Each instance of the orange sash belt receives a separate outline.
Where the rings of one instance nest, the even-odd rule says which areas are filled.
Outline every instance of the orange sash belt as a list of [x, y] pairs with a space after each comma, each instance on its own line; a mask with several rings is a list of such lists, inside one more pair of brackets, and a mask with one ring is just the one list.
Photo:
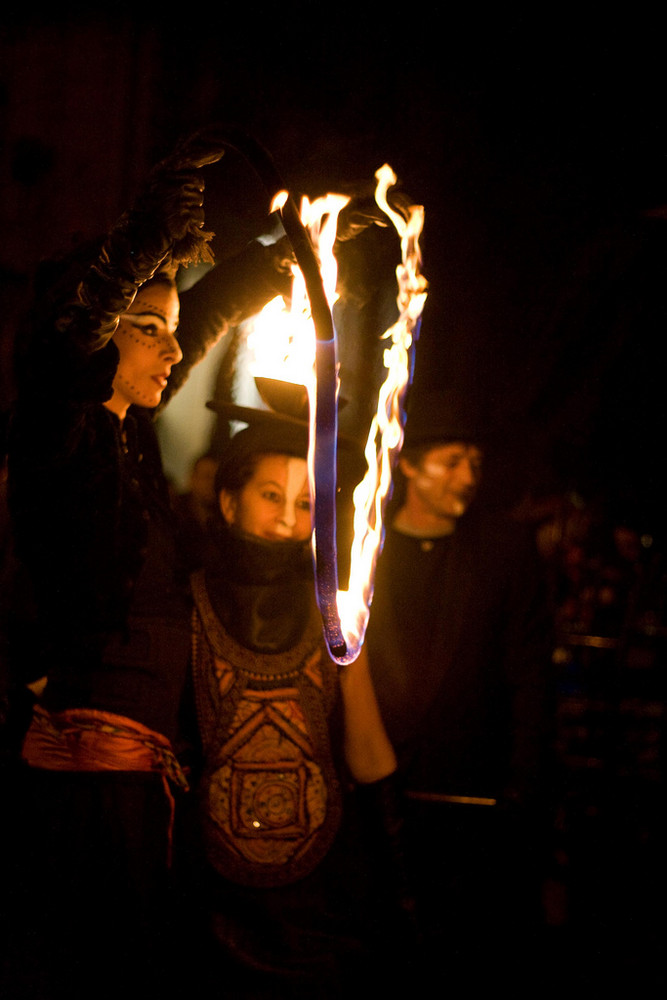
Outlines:
[[161, 774], [170, 809], [169, 844], [171, 849], [175, 803], [169, 782], [184, 790], [188, 790], [188, 782], [167, 738], [135, 721], [112, 713], [91, 709], [70, 709], [52, 714], [37, 705], [24, 740], [22, 757], [30, 766], [55, 771], [129, 771], [152, 772]]

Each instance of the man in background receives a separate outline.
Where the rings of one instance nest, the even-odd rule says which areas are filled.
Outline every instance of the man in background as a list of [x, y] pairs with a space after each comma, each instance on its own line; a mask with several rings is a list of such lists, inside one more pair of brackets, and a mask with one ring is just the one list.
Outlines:
[[540, 918], [539, 891], [544, 842], [544, 778], [548, 728], [547, 680], [550, 651], [550, 630], [539, 562], [530, 532], [483, 504], [478, 494], [489, 431], [473, 400], [453, 391], [411, 396], [390, 522], [379, 564], [366, 642], [380, 710], [398, 757], [405, 818], [404, 845], [426, 957], [425, 973], [432, 981], [448, 979], [453, 972], [497, 982], [500, 970], [521, 972]]

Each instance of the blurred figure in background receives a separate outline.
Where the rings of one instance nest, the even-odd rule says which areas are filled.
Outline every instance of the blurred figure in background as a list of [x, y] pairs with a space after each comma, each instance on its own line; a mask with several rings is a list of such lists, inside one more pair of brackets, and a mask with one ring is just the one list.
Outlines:
[[484, 509], [477, 496], [489, 434], [478, 408], [457, 390], [418, 394], [412, 388], [392, 516], [378, 568], [367, 636], [368, 656], [381, 714], [397, 754], [406, 820], [405, 843], [426, 953], [425, 981], [446, 982], [454, 969], [476, 981], [496, 982], [501, 969], [515, 977], [521, 970], [521, 957], [540, 921], [540, 850], [546, 845], [543, 802], [548, 731], [548, 683], [550, 628], [540, 566], [531, 531]]
[[192, 465], [187, 491], [174, 497], [174, 506], [182, 545], [192, 571], [202, 565], [207, 528], [216, 508], [216, 498], [214, 484], [218, 462], [214, 454], [206, 453], [198, 457]]

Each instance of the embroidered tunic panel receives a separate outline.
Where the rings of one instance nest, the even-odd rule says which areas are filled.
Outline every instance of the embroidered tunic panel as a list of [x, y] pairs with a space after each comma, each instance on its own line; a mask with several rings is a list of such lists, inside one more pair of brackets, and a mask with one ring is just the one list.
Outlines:
[[223, 876], [241, 884], [271, 886], [289, 883], [309, 873], [324, 858], [339, 826], [341, 809], [340, 786], [333, 764], [328, 722], [337, 694], [336, 668], [325, 651], [320, 621], [314, 614], [300, 641], [286, 653], [260, 654], [244, 648], [226, 631], [215, 614], [206, 592], [203, 573], [192, 578], [195, 601], [193, 661], [196, 699], [206, 761], [200, 789], [204, 835], [209, 860]]

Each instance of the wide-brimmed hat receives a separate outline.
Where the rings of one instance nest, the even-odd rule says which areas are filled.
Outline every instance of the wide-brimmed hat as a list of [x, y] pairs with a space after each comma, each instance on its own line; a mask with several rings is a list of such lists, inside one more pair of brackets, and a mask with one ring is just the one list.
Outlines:
[[[256, 454], [262, 452], [275, 452], [307, 458], [309, 442], [309, 405], [306, 387], [270, 381], [269, 386], [265, 381], [261, 388], [263, 397], [270, 400], [275, 405], [264, 408], [247, 406], [222, 399], [212, 399], [205, 406], [217, 413], [218, 417], [231, 423], [242, 423], [246, 426], [232, 434], [221, 459], [227, 469], [233, 463], [243, 463]], [[338, 431], [337, 440], [340, 471], [343, 464], [347, 473], [355, 477], [360, 477], [364, 460], [363, 453], [358, 441]]]
[[489, 429], [483, 406], [472, 392], [465, 392], [457, 388], [444, 388], [421, 390], [413, 385], [408, 399], [404, 442], [403, 448], [419, 447], [425, 445], [458, 441], [481, 445], [485, 444], [489, 437]]

